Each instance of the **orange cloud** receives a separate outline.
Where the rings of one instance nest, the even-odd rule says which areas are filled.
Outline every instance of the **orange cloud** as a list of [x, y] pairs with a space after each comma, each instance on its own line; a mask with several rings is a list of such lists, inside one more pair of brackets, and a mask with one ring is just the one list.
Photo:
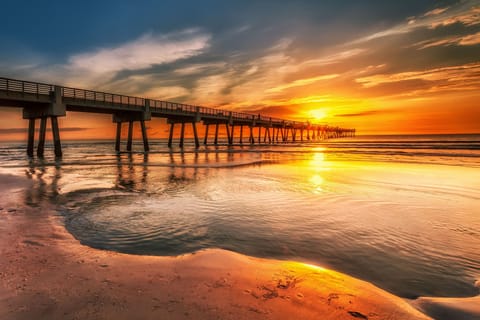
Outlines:
[[469, 46], [473, 45], [480, 44], [480, 32], [470, 35], [460, 36], [454, 36], [438, 40], [429, 40], [423, 41], [414, 45], [415, 46], [419, 46], [419, 49], [424, 49], [437, 46], [459, 45], [464, 46]]
[[447, 89], [452, 88], [469, 90], [473, 87], [478, 87], [480, 84], [480, 63], [472, 63], [463, 65], [430, 69], [422, 71], [404, 72], [393, 74], [382, 74], [363, 77], [355, 79], [356, 82], [361, 84], [363, 87], [368, 88], [380, 85], [381, 84], [411, 80], [442, 81], [446, 82], [438, 89]]
[[280, 92], [285, 90], [286, 89], [312, 84], [316, 82], [321, 81], [333, 79], [339, 76], [338, 74], [330, 74], [326, 75], [323, 75], [315, 77], [303, 79], [299, 79], [289, 83], [272, 88], [266, 90], [266, 92], [272, 93], [273, 92]]

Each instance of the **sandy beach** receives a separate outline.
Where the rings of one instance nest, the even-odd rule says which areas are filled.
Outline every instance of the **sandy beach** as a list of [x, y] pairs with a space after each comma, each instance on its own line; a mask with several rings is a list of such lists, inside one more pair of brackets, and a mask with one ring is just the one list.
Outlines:
[[367, 283], [333, 271], [300, 263], [252, 258], [228, 251], [213, 249], [177, 257], [135, 256], [93, 249], [82, 245], [66, 231], [58, 217], [53, 214], [53, 208], [24, 206], [22, 198], [29, 181], [20, 177], [1, 175], [2, 185], [0, 219], [0, 319], [241, 319], [429, 319], [404, 300]]

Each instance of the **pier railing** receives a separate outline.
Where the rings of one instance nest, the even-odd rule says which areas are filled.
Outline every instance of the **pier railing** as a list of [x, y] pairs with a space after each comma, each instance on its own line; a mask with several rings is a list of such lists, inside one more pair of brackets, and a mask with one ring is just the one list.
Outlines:
[[[66, 87], [43, 83], [11, 79], [7, 78], [0, 78], [0, 90], [9, 93], [14, 93], [22, 95], [50, 96], [54, 92], [55, 88], [60, 88], [62, 97], [72, 101], [92, 104], [92, 107], [104, 107], [109, 105], [142, 111], [145, 106], [146, 98], [82, 89], [70, 87]], [[275, 125], [290, 125], [309, 126], [309, 122], [299, 122], [257, 114], [232, 111], [180, 103], [159, 100], [149, 99], [150, 108], [155, 111], [165, 111], [175, 113], [183, 113], [186, 115], [193, 115], [222, 117], [226, 119], [251, 121], [255, 121]]]
[[0, 89], [7, 92], [11, 92], [27, 94], [44, 95], [49, 95], [54, 89], [54, 85], [42, 83], [34, 82], [19, 80], [4, 78], [0, 78]]

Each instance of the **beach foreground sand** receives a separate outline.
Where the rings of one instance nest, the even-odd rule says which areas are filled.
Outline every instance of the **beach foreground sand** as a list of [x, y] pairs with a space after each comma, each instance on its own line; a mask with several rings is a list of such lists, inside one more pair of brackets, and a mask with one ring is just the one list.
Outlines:
[[249, 257], [223, 250], [213, 249], [177, 257], [135, 256], [93, 249], [82, 245], [66, 231], [59, 219], [47, 205], [38, 207], [24, 205], [23, 196], [29, 182], [19, 177], [1, 175], [2, 187], [0, 198], [0, 319], [430, 319], [404, 300], [367, 283], [336, 272], [300, 263], [270, 260]]

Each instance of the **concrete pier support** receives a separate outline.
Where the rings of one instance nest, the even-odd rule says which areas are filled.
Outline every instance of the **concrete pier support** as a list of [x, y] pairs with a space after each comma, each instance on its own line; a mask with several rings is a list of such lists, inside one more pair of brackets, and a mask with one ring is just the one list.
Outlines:
[[149, 145], [148, 141], [147, 132], [146, 128], [145, 123], [142, 119], [140, 122], [141, 126], [142, 136], [144, 148], [144, 151], [147, 152], [149, 151]]
[[54, 142], [54, 152], [56, 157], [61, 157], [62, 155], [61, 143], [60, 138], [59, 128], [57, 118], [57, 116], [52, 116], [51, 119], [51, 124]]
[[254, 144], [255, 143], [253, 131], [253, 126], [249, 126], [250, 132], [249, 138], [249, 142], [250, 144]]
[[214, 145], [218, 145], [218, 135], [219, 127], [219, 123], [216, 123], [215, 126], [215, 132]]
[[198, 148], [200, 147], [200, 145], [197, 132], [196, 123], [194, 122], [192, 122], [193, 132], [194, 133], [195, 147]]
[[172, 143], [173, 137], [174, 127], [175, 123], [172, 122], [170, 125], [169, 138], [168, 143], [168, 147], [170, 148], [172, 147]]
[[227, 141], [228, 145], [231, 145], [231, 135], [230, 128], [228, 123], [225, 124], [225, 125], [227, 136]]
[[44, 155], [44, 151], [45, 141], [46, 131], [47, 119], [46, 117], [42, 117], [40, 120], [39, 143], [38, 141], [37, 152], [37, 156], [39, 157], [43, 157]]
[[[55, 156], [60, 157], [62, 156], [59, 128], [58, 124], [57, 117], [66, 115], [66, 107], [62, 99], [62, 88], [58, 86], [52, 86], [48, 96], [47, 101], [40, 103], [35, 102], [35, 103], [23, 107], [23, 118], [29, 120], [28, 131], [27, 155], [32, 158], [34, 154], [35, 134], [35, 123], [38, 118], [40, 120], [39, 143], [37, 147], [37, 156], [42, 157], [44, 155], [47, 121], [50, 116], [51, 120], [51, 127], [53, 134]], [[22, 90], [26, 89], [22, 83]]]
[[118, 114], [114, 115], [113, 120], [116, 125], [115, 150], [117, 152], [121, 152], [121, 140], [122, 126], [124, 122], [128, 122], [127, 142], [126, 149], [128, 152], [132, 152], [133, 142], [133, 132], [134, 122], [137, 121], [140, 123], [140, 127], [142, 136], [144, 151], [147, 152], [150, 150], [149, 145], [146, 125], [144, 119], [127, 115]]
[[204, 145], [207, 145], [208, 133], [209, 128], [209, 124], [206, 124], [205, 134], [204, 141]]
[[229, 141], [229, 145], [233, 145], [234, 139], [234, 130], [235, 128], [233, 124], [231, 126], [230, 138]]
[[179, 145], [180, 148], [183, 148], [184, 144], [185, 127], [185, 123], [183, 121], [181, 124], [181, 129]]
[[[56, 116], [51, 116], [51, 126], [53, 135], [54, 149], [54, 153], [56, 157], [62, 157], [62, 152], [61, 145], [59, 128], [57, 118]], [[46, 134], [47, 120], [48, 116], [39, 117], [40, 121], [39, 140], [37, 148], [37, 156], [43, 158], [44, 154]], [[28, 118], [29, 122], [28, 131], [27, 154], [30, 158], [34, 156], [35, 128], [36, 117]]]
[[115, 150], [120, 153], [121, 149], [121, 136], [122, 127], [123, 123], [128, 123], [127, 141], [126, 150], [131, 153], [133, 144], [133, 131], [135, 122], [139, 123], [143, 142], [144, 151], [148, 152], [150, 149], [148, 140], [147, 129], [145, 122], [151, 120], [151, 114], [149, 110], [149, 105], [150, 101], [146, 98], [143, 112], [120, 111], [112, 114], [113, 118], [113, 123], [116, 123], [116, 131]]
[[242, 144], [243, 144], [243, 125], [241, 125], [240, 128], [240, 132], [239, 143]]
[[129, 151], [129, 153], [132, 149], [132, 145], [133, 131], [133, 121], [129, 121], [128, 125], [128, 129], [127, 146], [127, 151]]
[[28, 135], [27, 154], [29, 157], [33, 157], [34, 144], [35, 126], [35, 120], [36, 119], [33, 118], [29, 119]]
[[118, 152], [120, 151], [121, 133], [122, 124], [123, 123], [119, 122], [117, 124], [116, 134], [115, 147], [115, 151]]

